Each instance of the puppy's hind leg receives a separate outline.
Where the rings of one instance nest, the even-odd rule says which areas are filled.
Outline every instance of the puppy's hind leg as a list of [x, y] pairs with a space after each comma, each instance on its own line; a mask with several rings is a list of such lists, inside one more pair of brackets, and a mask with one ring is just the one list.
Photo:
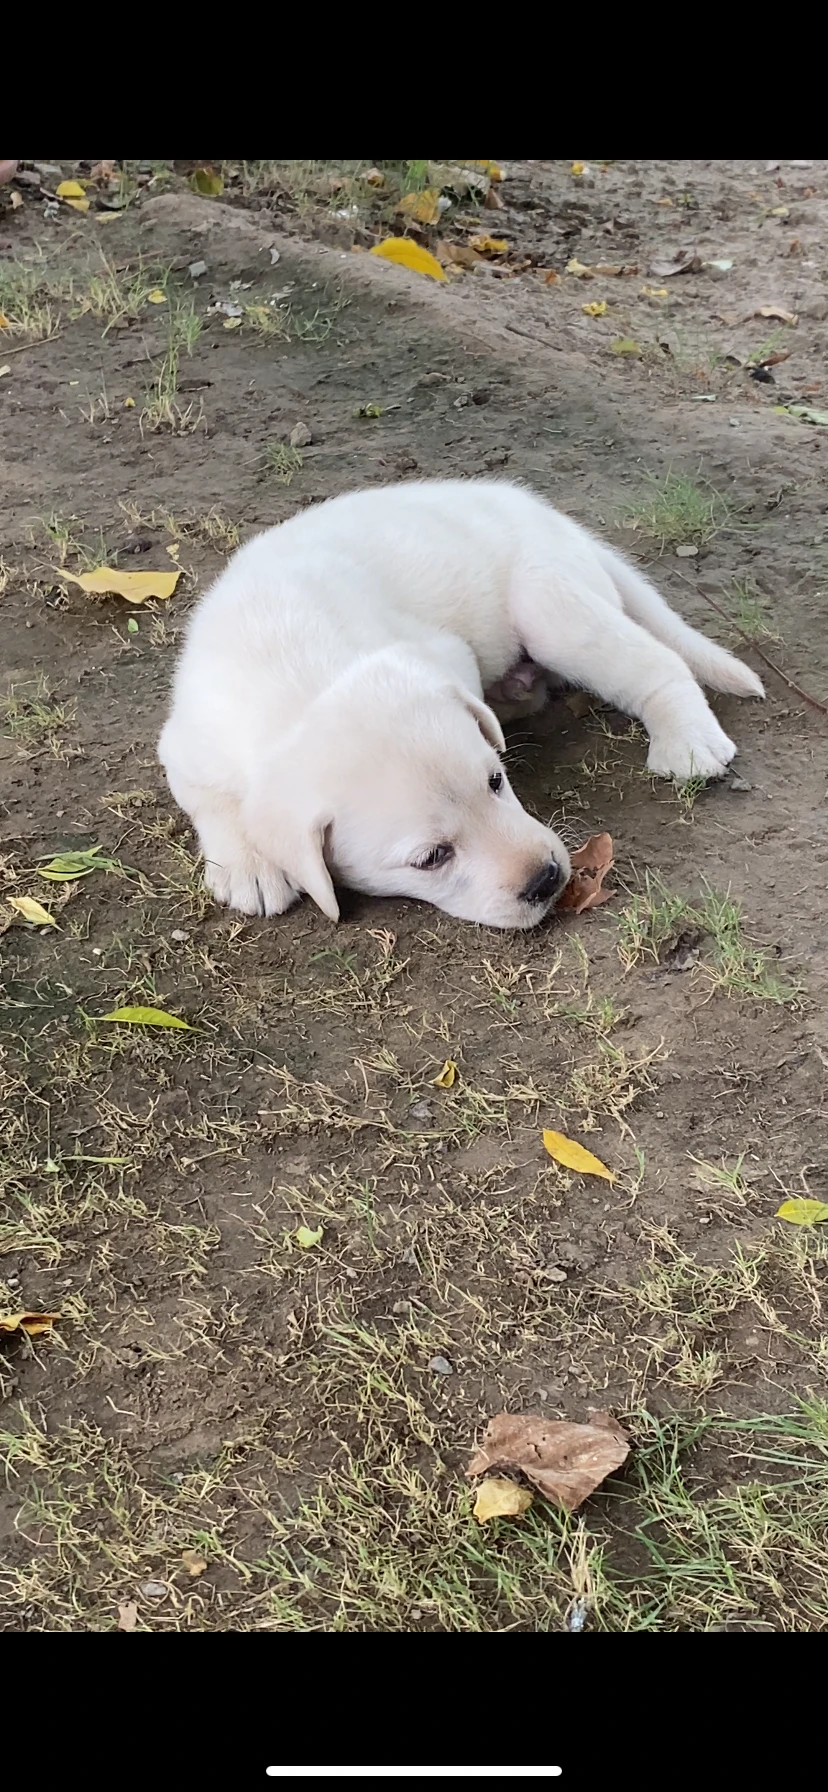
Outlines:
[[218, 902], [244, 914], [270, 916], [282, 913], [298, 900], [298, 894], [277, 867], [268, 861], [249, 843], [242, 829], [239, 805], [231, 800], [206, 791], [193, 792], [193, 802], [185, 804], [197, 829], [204, 861], [204, 883]]
[[737, 750], [718, 723], [684, 660], [588, 585], [569, 583], [560, 571], [545, 573], [536, 568], [519, 579], [509, 608], [531, 658], [642, 721], [651, 739], [647, 766], [654, 774], [679, 778], [722, 776]]

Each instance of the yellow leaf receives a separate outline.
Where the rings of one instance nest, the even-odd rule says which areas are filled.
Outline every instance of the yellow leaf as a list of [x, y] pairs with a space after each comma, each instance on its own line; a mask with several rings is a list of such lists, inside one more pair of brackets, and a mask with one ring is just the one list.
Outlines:
[[88, 213], [90, 209], [90, 200], [86, 198], [79, 199], [69, 198], [63, 202], [80, 213]]
[[151, 598], [165, 599], [171, 598], [181, 574], [181, 570], [129, 572], [107, 567], [99, 567], [87, 574], [74, 575], [61, 568], [54, 569], [64, 578], [77, 585], [86, 592], [93, 595], [116, 594], [133, 603], [142, 603]]
[[438, 222], [440, 217], [439, 192], [438, 188], [426, 188], [421, 191], [409, 193], [403, 196], [396, 208], [397, 212], [405, 215], [420, 223], [428, 225]]
[[41, 926], [47, 925], [58, 926], [54, 916], [32, 897], [9, 897], [8, 899], [11, 907], [15, 909], [24, 919], [34, 925]]
[[[234, 330], [240, 327], [243, 320], [239, 317], [231, 317], [224, 320], [223, 327], [226, 330]], [[260, 308], [249, 307], [252, 310]]]
[[54, 1322], [60, 1319], [60, 1312], [42, 1313], [21, 1312], [13, 1314], [0, 1314], [0, 1334], [12, 1334], [17, 1331], [22, 1331], [31, 1336], [36, 1336], [50, 1331]]
[[583, 173], [586, 164], [581, 161], [576, 161], [572, 163], [571, 171], [572, 175], [579, 176]]
[[648, 299], [665, 298], [669, 296], [668, 289], [664, 287], [652, 287], [644, 285], [640, 290], [640, 296]]
[[167, 302], [166, 293], [160, 288], [156, 288], [147, 294], [148, 303], [157, 304], [162, 304]]
[[218, 197], [222, 193], [224, 184], [222, 175], [215, 173], [213, 169], [205, 166], [195, 169], [190, 178], [190, 184], [195, 191], [203, 196]]
[[803, 1226], [812, 1226], [828, 1220], [828, 1205], [816, 1200], [796, 1197], [784, 1202], [777, 1211], [775, 1217], [782, 1218], [793, 1224]]
[[498, 255], [506, 253], [509, 247], [508, 242], [504, 239], [498, 239], [486, 234], [472, 235], [469, 240], [469, 247], [478, 253]]
[[479, 1523], [483, 1524], [494, 1518], [519, 1516], [527, 1510], [532, 1503], [533, 1496], [530, 1490], [504, 1477], [489, 1477], [482, 1482], [478, 1490], [473, 1512]]
[[576, 258], [572, 258], [566, 265], [565, 272], [570, 275], [577, 278], [586, 278], [590, 279], [594, 277], [593, 270], [588, 266], [582, 263]]
[[603, 316], [607, 310], [607, 301], [594, 301], [589, 303], [585, 303], [582, 307], [583, 312], [592, 317], [596, 317]]
[[124, 408], [135, 408], [135, 399], [129, 396], [124, 400]]
[[441, 1088], [449, 1089], [453, 1087], [457, 1076], [457, 1066], [455, 1062], [451, 1060], [446, 1060], [442, 1069], [438, 1076], [434, 1079], [434, 1085]]
[[306, 1250], [313, 1248], [320, 1243], [323, 1235], [323, 1230], [321, 1226], [314, 1231], [305, 1226], [300, 1226], [295, 1233], [295, 1238], [301, 1249]]
[[141, 1006], [130, 1006], [120, 1008], [97, 1018], [102, 1022], [115, 1022], [132, 1025], [193, 1030], [187, 1022], [165, 1011], [151, 1007]]
[[418, 273], [443, 282], [447, 281], [447, 276], [435, 257], [408, 238], [390, 237], [379, 243], [374, 245], [370, 253], [381, 257]]
[[69, 851], [51, 858], [48, 862], [38, 866], [38, 875], [50, 881], [73, 881], [92, 874], [95, 870], [106, 870], [112, 868], [113, 862], [99, 857], [101, 849], [97, 844], [94, 848], [78, 851]]
[[496, 162], [479, 158], [478, 160], [462, 160], [461, 167], [472, 169], [477, 168], [482, 170], [492, 182], [497, 183], [501, 182], [503, 178], [502, 170]]
[[0, 329], [10, 328], [10, 320], [4, 313], [0, 312]]
[[554, 1130], [543, 1130], [543, 1143], [550, 1156], [565, 1167], [580, 1173], [596, 1175], [611, 1182], [615, 1179], [614, 1174], [597, 1158], [577, 1142]]
[[76, 199], [82, 199], [85, 197], [84, 188], [76, 181], [70, 180], [60, 181], [55, 191], [58, 198], [63, 200]]
[[181, 1559], [189, 1575], [194, 1578], [200, 1576], [206, 1569], [208, 1565], [206, 1560], [193, 1549], [183, 1549]]
[[622, 355], [638, 356], [642, 353], [639, 343], [633, 339], [625, 338], [621, 338], [616, 340], [610, 344], [610, 350], [613, 354]]

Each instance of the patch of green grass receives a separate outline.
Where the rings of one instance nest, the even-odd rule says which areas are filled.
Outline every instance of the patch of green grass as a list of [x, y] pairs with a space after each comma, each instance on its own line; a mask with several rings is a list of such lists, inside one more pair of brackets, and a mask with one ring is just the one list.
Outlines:
[[731, 507], [725, 497], [704, 481], [695, 481], [684, 475], [669, 472], [662, 477], [648, 474], [646, 488], [638, 504], [625, 508], [624, 519], [631, 525], [657, 540], [662, 548], [681, 545], [705, 545], [727, 521], [731, 513]]
[[648, 957], [657, 963], [684, 932], [696, 932], [709, 938], [712, 950], [710, 959], [701, 961], [697, 969], [711, 980], [714, 988], [728, 994], [783, 1005], [796, 999], [801, 986], [776, 968], [770, 952], [751, 941], [746, 934], [741, 906], [729, 896], [706, 889], [700, 901], [692, 902], [668, 890], [661, 880], [646, 874], [644, 891], [635, 892], [618, 918], [617, 951], [627, 971]]
[[24, 754], [29, 756], [40, 751], [47, 751], [60, 760], [65, 758], [64, 731], [74, 719], [74, 706], [56, 701], [44, 674], [35, 680], [11, 686], [0, 702], [0, 720], [6, 733], [17, 741]]
[[265, 463], [268, 471], [282, 484], [289, 485], [303, 466], [303, 456], [300, 450], [283, 443], [274, 442], [266, 444], [265, 453]]
[[191, 354], [203, 326], [191, 299], [172, 300], [169, 311], [167, 349], [155, 379], [147, 390], [140, 420], [142, 430], [167, 430], [175, 434], [188, 434], [197, 428], [203, 415], [203, 407], [192, 404], [182, 409], [177, 400], [180, 356]]
[[783, 639], [769, 619], [769, 607], [766, 599], [761, 596], [750, 576], [732, 579], [728, 596], [728, 606], [738, 629], [752, 640], [767, 640], [778, 643]]

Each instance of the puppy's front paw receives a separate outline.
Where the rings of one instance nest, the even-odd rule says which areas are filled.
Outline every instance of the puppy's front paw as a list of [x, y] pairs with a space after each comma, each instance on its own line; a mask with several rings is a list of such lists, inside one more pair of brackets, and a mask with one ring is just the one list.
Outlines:
[[283, 913], [298, 900], [298, 894], [279, 871], [254, 853], [249, 853], [229, 864], [222, 865], [206, 860], [204, 867], [204, 883], [219, 903], [247, 915], [272, 916]]
[[656, 776], [668, 777], [684, 781], [697, 777], [710, 779], [723, 777], [737, 750], [735, 745], [719, 726], [712, 714], [703, 726], [697, 725], [652, 735], [646, 768]]

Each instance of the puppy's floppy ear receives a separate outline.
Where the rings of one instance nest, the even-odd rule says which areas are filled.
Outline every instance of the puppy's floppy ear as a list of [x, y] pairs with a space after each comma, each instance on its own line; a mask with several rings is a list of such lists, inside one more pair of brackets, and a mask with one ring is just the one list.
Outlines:
[[506, 744], [499, 720], [494, 713], [484, 701], [464, 690], [461, 694], [464, 704], [475, 718], [485, 739], [500, 753], [505, 752]]
[[333, 819], [295, 758], [280, 755], [268, 760], [260, 770], [243, 806], [244, 825], [250, 839], [262, 855], [278, 867], [295, 889], [308, 894], [331, 921], [339, 922], [339, 909], [324, 854], [326, 832]]

